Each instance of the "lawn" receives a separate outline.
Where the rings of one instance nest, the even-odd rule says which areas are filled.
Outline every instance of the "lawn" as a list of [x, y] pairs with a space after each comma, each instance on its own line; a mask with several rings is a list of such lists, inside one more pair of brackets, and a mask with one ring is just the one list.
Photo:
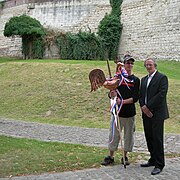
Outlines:
[[[91, 147], [87, 147], [80, 145], [74, 145], [61, 143], [49, 142], [42, 142], [34, 140], [23, 139], [13, 138], [2, 136], [0, 136], [1, 147], [0, 150], [0, 177], [20, 176], [30, 174], [37, 174], [45, 172], [60, 172], [87, 168], [100, 167], [100, 163], [103, 159], [106, 152], [106, 150], [101, 148]], [[120, 158], [120, 152], [116, 156]], [[132, 158], [135, 159], [135, 153]]]
[[[89, 72], [95, 68], [99, 68], [103, 70], [108, 78], [108, 73], [107, 66], [105, 61], [89, 61], [57, 60], [29, 60], [25, 61], [6, 58], [0, 58], [0, 117], [18, 120], [65, 125], [72, 126], [77, 126], [93, 128], [109, 128], [110, 115], [109, 108], [109, 100], [107, 96], [108, 90], [101, 88], [98, 91], [90, 93], [90, 85], [88, 77]], [[71, 170], [96, 167], [100, 167], [100, 163], [107, 154], [107, 149], [92, 147], [88, 147], [80, 145], [73, 145], [61, 143], [48, 142], [0, 136], [0, 177], [8, 177], [18, 175], [33, 174], [37, 174], [45, 172], [59, 172]], [[157, 63], [159, 71], [167, 75], [169, 80], [168, 103], [170, 113], [170, 117], [165, 124], [165, 133], [180, 133], [180, 106], [180, 97], [179, 93], [180, 85], [180, 62], [170, 61], [161, 61]], [[136, 61], [134, 68], [134, 74], [141, 78], [143, 76], [147, 74], [142, 61]], [[141, 115], [138, 102], [137, 104], [136, 131], [142, 131], [142, 124]], [[146, 155], [131, 152], [130, 157], [132, 163], [140, 157], [144, 159]], [[116, 153], [116, 159], [120, 159], [122, 156], [121, 152]], [[114, 73], [115, 67], [114, 63], [110, 62], [112, 72]]]
[[[0, 101], [0, 117], [3, 117], [11, 119], [47, 123], [94, 128], [109, 128], [110, 113], [109, 112], [109, 100], [107, 96], [108, 90], [104, 88], [100, 88], [98, 91], [90, 93], [90, 85], [88, 75], [91, 70], [95, 68], [99, 68], [103, 70], [108, 78], [108, 73], [107, 66], [105, 61], [89, 61], [57, 60], [30, 60], [28, 61], [0, 58], [0, 80], [1, 84], [0, 89], [1, 96]], [[170, 113], [170, 117], [165, 124], [165, 132], [170, 133], [180, 133], [180, 97], [179, 93], [180, 85], [180, 74], [179, 70], [180, 66], [180, 62], [172, 61], [158, 61], [158, 70], [168, 76], [169, 80], [168, 103]], [[136, 61], [134, 68], [134, 74], [141, 78], [143, 76], [147, 74], [142, 61]], [[136, 121], [136, 127], [137, 131], [142, 131], [142, 125], [141, 114], [138, 103], [136, 103], [137, 112]], [[112, 74], [116, 68], [114, 63], [110, 62]]]

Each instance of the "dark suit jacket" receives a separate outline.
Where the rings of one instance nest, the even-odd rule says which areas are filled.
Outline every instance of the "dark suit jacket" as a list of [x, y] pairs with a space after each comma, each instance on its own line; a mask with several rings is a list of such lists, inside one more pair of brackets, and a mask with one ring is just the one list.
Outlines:
[[[139, 102], [141, 107], [144, 105], [145, 105], [145, 99], [146, 89], [147, 91], [147, 103], [146, 105], [150, 110], [153, 114], [153, 117], [159, 120], [164, 120], [168, 118], [169, 116], [169, 115], [166, 98], [167, 93], [168, 89], [168, 80], [166, 76], [162, 74], [157, 71], [151, 80], [149, 85], [147, 89], [147, 85], [148, 75], [144, 77], [141, 79], [140, 94]], [[143, 116], [145, 116], [144, 113]]]

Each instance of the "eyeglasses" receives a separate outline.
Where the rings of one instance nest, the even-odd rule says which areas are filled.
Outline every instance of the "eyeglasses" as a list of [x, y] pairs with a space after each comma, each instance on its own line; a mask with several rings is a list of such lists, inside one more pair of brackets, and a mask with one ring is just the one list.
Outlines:
[[134, 65], [134, 62], [127, 62], [124, 64], [129, 64]]

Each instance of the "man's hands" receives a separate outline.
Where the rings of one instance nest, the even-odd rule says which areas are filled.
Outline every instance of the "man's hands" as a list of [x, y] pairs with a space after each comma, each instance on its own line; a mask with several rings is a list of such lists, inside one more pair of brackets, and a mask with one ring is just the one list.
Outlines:
[[145, 105], [141, 107], [142, 112], [145, 114], [146, 114], [147, 117], [152, 118], [153, 116], [153, 114], [152, 113], [146, 105]]
[[[117, 97], [116, 101], [117, 105], [120, 105], [121, 101], [121, 99]], [[123, 103], [123, 102], [122, 101], [122, 103]]]

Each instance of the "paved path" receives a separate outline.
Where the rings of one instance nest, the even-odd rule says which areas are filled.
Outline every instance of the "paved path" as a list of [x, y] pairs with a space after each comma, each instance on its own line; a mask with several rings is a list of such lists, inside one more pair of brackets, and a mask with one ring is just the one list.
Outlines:
[[[3, 135], [17, 137], [22, 138], [26, 138], [37, 139], [42, 141], [61, 142], [69, 143], [74, 144], [81, 144], [91, 146], [103, 147], [107, 147], [108, 143], [108, 136], [109, 132], [108, 129], [83, 128], [77, 127], [64, 126], [47, 124], [29, 122], [19, 121], [14, 121], [0, 118], [0, 134]], [[180, 134], [166, 134], [165, 137], [165, 152], [168, 153], [180, 153]], [[136, 132], [135, 135], [135, 142], [134, 151], [148, 152], [147, 151], [147, 147], [145, 141], [144, 134], [140, 132]]]
[[[16, 121], [5, 119], [0, 119], [0, 135], [12, 136], [13, 137], [26, 138], [37, 139], [43, 141], [47, 141], [62, 142], [76, 144], [81, 144], [89, 146], [107, 147], [108, 134], [108, 130], [104, 129], [100, 129], [86, 128], [63, 126], [46, 124], [27, 122], [21, 121]], [[105, 179], [122, 179], [133, 180], [160, 179], [167, 179], [180, 180], [180, 157], [178, 158], [166, 159], [166, 165], [163, 171], [160, 175], [155, 176], [149, 175], [153, 167], [147, 168], [140, 168], [139, 164], [140, 162], [136, 164], [132, 164], [125, 169], [120, 165], [113, 166], [109, 167], [103, 167], [96, 169], [88, 169], [80, 171], [67, 172], [50, 174], [48, 173], [36, 176], [34, 175], [31, 176], [15, 177], [10, 178], [13, 180], [34, 180], [59, 179], [66, 180], [64, 179], [74, 180], [78, 180]], [[165, 134], [165, 153], [180, 153], [180, 134]], [[135, 142], [134, 151], [147, 152], [147, 149], [143, 133], [137, 132], [135, 134]], [[0, 180], [6, 180], [9, 178], [0, 178]]]

